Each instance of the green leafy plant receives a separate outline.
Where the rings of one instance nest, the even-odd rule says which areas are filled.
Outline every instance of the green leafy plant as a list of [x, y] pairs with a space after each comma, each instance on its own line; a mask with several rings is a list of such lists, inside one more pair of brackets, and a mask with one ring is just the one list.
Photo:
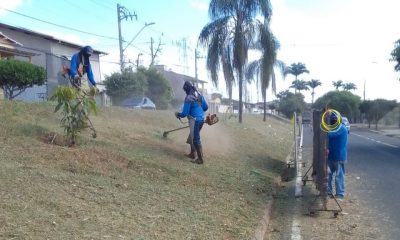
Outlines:
[[90, 128], [92, 132], [92, 137], [96, 138], [97, 134], [95, 129], [92, 123], [89, 118], [90, 112], [97, 113], [97, 109], [95, 99], [95, 89], [91, 89], [89, 93], [69, 86], [59, 86], [53, 95], [49, 100], [55, 101], [59, 104], [55, 107], [55, 112], [62, 111], [63, 116], [61, 120], [61, 126], [63, 127], [70, 145], [75, 145], [78, 134], [85, 128]]

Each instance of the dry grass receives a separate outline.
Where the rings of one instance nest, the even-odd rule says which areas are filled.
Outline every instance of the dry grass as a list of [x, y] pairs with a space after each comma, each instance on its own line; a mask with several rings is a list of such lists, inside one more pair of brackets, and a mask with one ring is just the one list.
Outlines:
[[104, 108], [92, 119], [99, 136], [95, 139], [90, 138], [89, 132], [83, 132], [77, 147], [70, 148], [48, 143], [49, 134], [56, 134], [56, 142], [62, 142], [62, 131], [59, 127], [59, 116], [53, 114], [54, 107], [50, 103], [30, 104], [0, 101], [0, 177], [0, 238], [13, 239], [174, 239], [250, 239], [256, 227], [266, 202], [270, 198], [272, 181], [280, 174], [284, 165], [283, 161], [290, 150], [290, 125], [271, 119], [264, 123], [261, 116], [244, 116], [244, 124], [240, 125], [232, 118], [230, 122], [204, 127], [202, 134], [206, 163], [200, 166], [192, 164], [182, 155], [189, 150], [185, 143], [187, 130], [169, 133], [167, 140], [161, 136], [164, 131], [182, 126], [169, 111], [137, 111], [115, 108]]

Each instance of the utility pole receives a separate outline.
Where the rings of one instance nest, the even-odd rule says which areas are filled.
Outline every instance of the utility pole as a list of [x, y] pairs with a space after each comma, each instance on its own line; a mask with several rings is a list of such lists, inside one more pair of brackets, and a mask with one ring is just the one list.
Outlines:
[[137, 57], [137, 64], [136, 65], [138, 69], [139, 66], [139, 59], [141, 55], [144, 55], [141, 53], [139, 53]]
[[155, 51], [154, 50], [154, 41], [152, 37], [151, 38], [151, 42], [150, 40], [151, 48], [150, 46], [151, 54], [151, 60], [150, 67], [153, 67], [155, 62], [155, 58], [157, 57], [158, 53], [160, 53], [162, 49], [161, 48], [162, 44], [163, 45], [161, 42], [161, 37], [160, 39], [157, 47]]
[[363, 95], [363, 99], [365, 103], [365, 96], [366, 86], [366, 82], [364, 79], [364, 84]]
[[127, 8], [124, 7], [119, 4], [117, 4], [117, 9], [118, 23], [119, 39], [120, 57], [120, 67], [121, 73], [124, 69], [124, 64], [123, 45], [122, 47], [123, 40], [121, 30], [121, 20], [126, 19], [124, 20], [128, 20], [129, 17], [132, 21], [134, 16], [135, 17], [137, 21], [137, 14], [134, 12], [132, 15], [130, 12]]
[[153, 66], [154, 62], [154, 60], [153, 55], [154, 57], [153, 50], [153, 46], [154, 42], [152, 36], [151, 38], [151, 43], [150, 41], [151, 45], [151, 50], [150, 48], [151, 52], [151, 62], [150, 66]]
[[[198, 50], [197, 49], [196, 47], [195, 52], [195, 79], [198, 80], [199, 80], [198, 77], [198, 59], [203, 58], [205, 57], [201, 56], [200, 55], [200, 54]], [[198, 89], [198, 81], [196, 81], [196, 86]]]

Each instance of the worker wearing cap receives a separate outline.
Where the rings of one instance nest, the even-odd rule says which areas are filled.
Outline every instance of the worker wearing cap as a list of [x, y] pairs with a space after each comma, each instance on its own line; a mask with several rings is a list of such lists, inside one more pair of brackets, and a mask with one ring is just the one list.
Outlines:
[[89, 58], [93, 53], [93, 49], [89, 46], [85, 46], [77, 53], [72, 56], [71, 61], [69, 72], [70, 75], [73, 80], [73, 85], [84, 90], [88, 90], [90, 89], [90, 85], [94, 87], [96, 86], [96, 82], [95, 82], [93, 73]]
[[185, 81], [183, 88], [186, 94], [186, 97], [182, 109], [182, 113], [176, 112], [175, 115], [178, 118], [184, 118], [186, 117], [194, 119], [194, 129], [192, 137], [193, 139], [193, 145], [197, 153], [197, 159], [192, 161], [193, 163], [202, 164], [204, 163], [202, 147], [200, 136], [200, 131], [204, 123], [204, 112], [208, 110], [208, 105], [205, 99], [189, 81]]
[[328, 133], [329, 146], [328, 159], [328, 194], [333, 194], [333, 175], [335, 175], [335, 191], [336, 189], [335, 197], [342, 199], [345, 195], [345, 165], [344, 165], [347, 161], [347, 148], [348, 132], [345, 125], [342, 122], [338, 123], [340, 117], [339, 113], [331, 113], [330, 118], [330, 125], [334, 126], [337, 125], [336, 129]]

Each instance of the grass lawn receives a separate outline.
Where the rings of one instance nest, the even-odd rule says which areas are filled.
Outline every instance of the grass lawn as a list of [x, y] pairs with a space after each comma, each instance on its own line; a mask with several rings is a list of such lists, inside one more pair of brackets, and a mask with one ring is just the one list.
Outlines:
[[51, 103], [31, 104], [6, 101], [0, 101], [0, 238], [5, 239], [199, 239], [250, 239], [263, 213], [263, 208], [270, 197], [273, 180], [279, 176], [285, 166], [284, 160], [291, 148], [291, 127], [288, 123], [272, 119], [262, 122], [262, 115], [244, 115], [244, 124], [238, 124], [235, 118], [210, 126], [203, 126], [202, 137], [205, 159], [205, 165], [192, 164], [183, 154], [190, 148], [186, 143], [187, 129], [170, 133], [166, 139], [162, 137], [164, 131], [183, 126], [173, 115], [173, 111], [154, 111], [132, 110], [111, 107], [100, 109], [98, 115], [91, 118], [99, 136], [93, 140], [89, 131], [83, 131], [76, 147], [61, 146], [63, 131], [59, 126], [60, 115], [53, 113], [54, 107]]

